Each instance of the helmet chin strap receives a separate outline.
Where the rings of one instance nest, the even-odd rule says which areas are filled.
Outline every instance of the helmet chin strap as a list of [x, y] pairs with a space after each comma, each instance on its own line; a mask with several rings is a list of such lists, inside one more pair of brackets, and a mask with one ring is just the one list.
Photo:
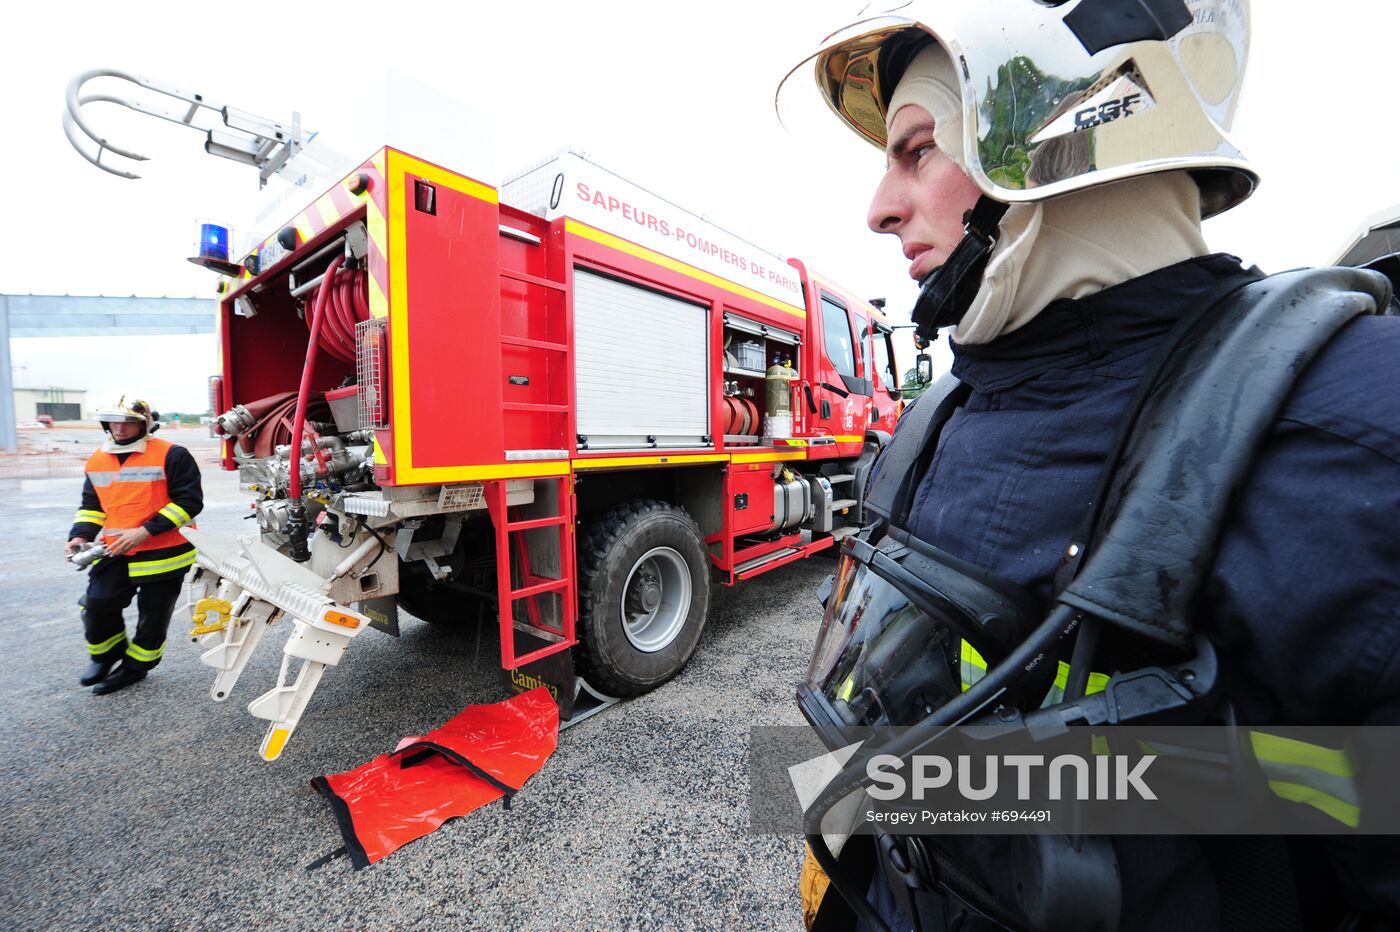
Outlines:
[[938, 329], [956, 325], [967, 311], [980, 288], [987, 262], [999, 236], [999, 224], [1010, 205], [982, 195], [965, 218], [964, 235], [945, 262], [921, 281], [919, 294], [911, 313], [911, 318], [916, 327], [916, 337], [926, 345], [934, 342]]

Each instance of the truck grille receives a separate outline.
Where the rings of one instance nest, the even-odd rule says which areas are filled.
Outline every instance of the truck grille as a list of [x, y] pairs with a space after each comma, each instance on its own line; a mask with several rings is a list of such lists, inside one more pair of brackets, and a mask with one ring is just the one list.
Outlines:
[[485, 504], [483, 487], [481, 483], [468, 483], [463, 485], [449, 486], [442, 486], [439, 498], [439, 508], [444, 512], [449, 512], [484, 508]]

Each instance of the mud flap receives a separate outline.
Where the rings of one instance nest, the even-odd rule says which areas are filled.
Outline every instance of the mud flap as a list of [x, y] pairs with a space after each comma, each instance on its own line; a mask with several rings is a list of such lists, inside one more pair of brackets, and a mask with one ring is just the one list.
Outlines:
[[[504, 684], [517, 693], [538, 688], [545, 688], [559, 709], [561, 731], [578, 723], [620, 702], [619, 698], [607, 695], [597, 690], [582, 677], [576, 674], [572, 651], [561, 651], [520, 667], [500, 671]], [[532, 651], [549, 643], [526, 632], [517, 630], [515, 636], [523, 651]]]
[[509, 800], [555, 751], [559, 724], [558, 709], [546, 688], [537, 688], [497, 704], [470, 706], [437, 729], [421, 737], [404, 740], [396, 750], [348, 772], [314, 778], [310, 785], [327, 798], [334, 812], [353, 866], [357, 870], [375, 863], [406, 844], [436, 830], [443, 823], [499, 799]]
[[[575, 693], [575, 671], [572, 651], [566, 649], [522, 666], [500, 671], [503, 683], [513, 692], [521, 693], [538, 688], [545, 689], [558, 706], [560, 719], [566, 722], [572, 718]], [[517, 651], [522, 655], [552, 643], [519, 629], [514, 632]]]

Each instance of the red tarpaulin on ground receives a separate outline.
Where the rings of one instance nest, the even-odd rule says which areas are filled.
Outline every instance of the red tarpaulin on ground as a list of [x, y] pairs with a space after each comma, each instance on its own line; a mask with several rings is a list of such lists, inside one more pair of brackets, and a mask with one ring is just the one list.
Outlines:
[[511, 797], [538, 771], [556, 748], [559, 722], [558, 709], [545, 688], [538, 688], [496, 704], [469, 706], [441, 727], [419, 738], [405, 739], [396, 750], [350, 771], [314, 778], [311, 785], [328, 799], [335, 813], [355, 869], [363, 868], [389, 855], [398, 848], [437, 829], [444, 822], [503, 797], [509, 807]]

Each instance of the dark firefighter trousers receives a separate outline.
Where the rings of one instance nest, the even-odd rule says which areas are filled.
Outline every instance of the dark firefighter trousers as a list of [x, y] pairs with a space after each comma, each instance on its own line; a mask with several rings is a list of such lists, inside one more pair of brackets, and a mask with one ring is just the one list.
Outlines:
[[[143, 670], [149, 670], [158, 664], [163, 653], [169, 623], [180, 594], [188, 568], [146, 577], [129, 578], [126, 557], [101, 559], [90, 571], [87, 591], [80, 601], [88, 652], [92, 659], [114, 661], [120, 657], [124, 664]], [[134, 597], [138, 613], [135, 635], [127, 639], [123, 613]]]

